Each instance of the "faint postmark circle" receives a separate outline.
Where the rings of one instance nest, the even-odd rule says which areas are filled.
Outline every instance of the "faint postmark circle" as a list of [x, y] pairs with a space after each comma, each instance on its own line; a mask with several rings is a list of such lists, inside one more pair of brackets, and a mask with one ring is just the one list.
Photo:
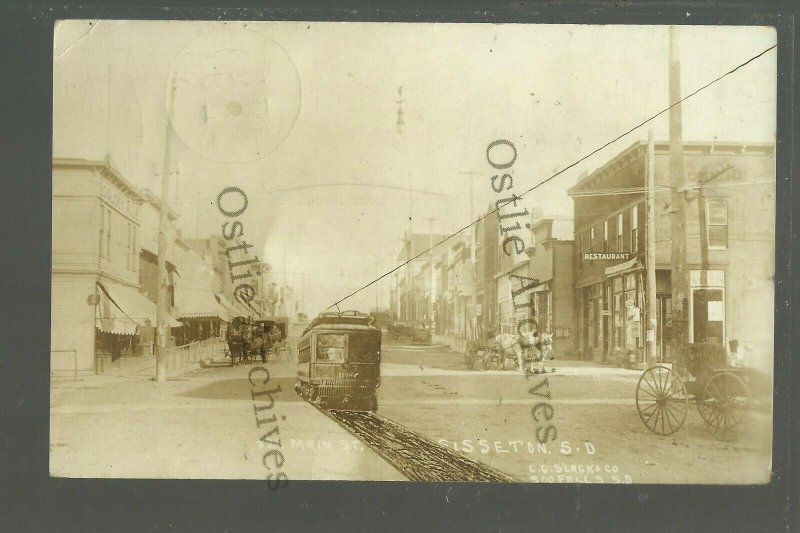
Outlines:
[[174, 84], [173, 104], [170, 116], [173, 128], [184, 142], [200, 155], [216, 161], [230, 163], [255, 161], [277, 149], [290, 133], [299, 114], [301, 99], [301, 88], [299, 74], [285, 50], [264, 34], [241, 28], [228, 28], [209, 32], [190, 42], [174, 59], [167, 88], [167, 102]]

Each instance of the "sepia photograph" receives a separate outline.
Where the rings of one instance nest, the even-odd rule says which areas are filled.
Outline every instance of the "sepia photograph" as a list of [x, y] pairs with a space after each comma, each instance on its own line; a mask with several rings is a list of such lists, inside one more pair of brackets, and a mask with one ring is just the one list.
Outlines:
[[632, 485], [638, 484], [767, 485], [773, 477], [773, 393], [775, 329], [777, 33], [771, 26], [694, 26], [688, 12], [685, 25], [248, 21], [58, 20], [53, 31], [52, 231], [49, 473], [54, 478], [194, 479], [263, 480], [271, 491], [283, 491], [296, 480], [401, 481]]

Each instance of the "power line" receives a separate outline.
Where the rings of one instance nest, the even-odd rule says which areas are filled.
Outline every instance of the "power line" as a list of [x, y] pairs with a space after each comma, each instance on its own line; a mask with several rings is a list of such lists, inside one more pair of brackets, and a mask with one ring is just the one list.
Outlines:
[[[518, 195], [520, 198], [547, 183], [602, 150], [685, 101], [749, 64], [777, 47], [777, 45], [773, 45], [699, 88], [619, 135], [570, 164], [564, 168]], [[389, 271], [329, 306], [325, 309], [334, 307], [363, 290], [400, 269], [412, 261], [420, 257], [444, 242], [445, 242], [489, 216], [499, 211], [500, 207], [490, 210], [485, 214], [453, 233], [449, 235], [431, 247]]]

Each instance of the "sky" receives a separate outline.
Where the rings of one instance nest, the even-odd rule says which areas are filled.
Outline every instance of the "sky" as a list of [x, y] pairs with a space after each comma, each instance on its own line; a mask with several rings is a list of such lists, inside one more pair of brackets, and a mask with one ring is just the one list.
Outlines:
[[[518, 194], [561, 170], [669, 105], [668, 82], [669, 29], [664, 26], [266, 22], [105, 21], [69, 20], [55, 25], [53, 157], [102, 159], [107, 155], [128, 180], [159, 195], [168, 145], [171, 207], [181, 214], [178, 223], [185, 237], [208, 236], [230, 220], [216, 208], [217, 195], [227, 187], [240, 187], [248, 196], [248, 207], [238, 218], [257, 256], [271, 264], [278, 282], [284, 278], [301, 293], [305, 309], [312, 316], [396, 265], [404, 231], [446, 233], [462, 228], [499, 197], [489, 186], [495, 171], [486, 160], [486, 147], [498, 138], [513, 142], [518, 156], [510, 171]], [[773, 50], [682, 104], [684, 141], [775, 142], [776, 54]], [[772, 28], [683, 26], [676, 31], [681, 63], [681, 88], [684, 96], [776, 43]], [[543, 208], [545, 215], [572, 215], [572, 202], [565, 193], [581, 173], [593, 170], [638, 140], [646, 140], [650, 126], [657, 140], [668, 138], [668, 119], [665, 113], [527, 195], [518, 205]], [[389, 280], [360, 292], [340, 307], [367, 310], [377, 302], [388, 304]], [[404, 125], [398, 128], [399, 108]]]

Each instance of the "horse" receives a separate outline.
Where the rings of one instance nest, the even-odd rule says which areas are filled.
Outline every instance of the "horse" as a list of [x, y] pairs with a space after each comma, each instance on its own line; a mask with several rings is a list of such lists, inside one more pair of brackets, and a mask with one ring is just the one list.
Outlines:
[[523, 332], [517, 335], [511, 334], [501, 334], [494, 337], [493, 341], [497, 350], [500, 354], [501, 364], [501, 368], [505, 370], [505, 360], [507, 356], [512, 355], [516, 357], [518, 369], [524, 374], [526, 370], [525, 359], [525, 355], [535, 350], [534, 357], [528, 359], [537, 363], [534, 373], [545, 373], [543, 360], [550, 360], [554, 359], [552, 352], [552, 334], [533, 332]]
[[281, 334], [277, 326], [274, 326], [265, 333], [263, 324], [260, 326], [256, 327], [251, 346], [253, 353], [260, 355], [262, 363], [266, 363], [269, 353], [271, 352], [275, 353], [275, 347], [281, 338]]
[[228, 328], [226, 332], [226, 337], [231, 357], [231, 366], [235, 365], [237, 358], [240, 362], [244, 362], [246, 358], [249, 360], [251, 344], [253, 340], [252, 328], [248, 325], [239, 321], [234, 320]]
[[501, 367], [504, 371], [506, 364], [506, 357], [511, 356], [516, 357], [518, 368], [524, 372], [524, 362], [523, 357], [529, 344], [529, 340], [523, 334], [517, 335], [505, 333], [494, 337], [493, 342], [497, 351], [499, 352]]

